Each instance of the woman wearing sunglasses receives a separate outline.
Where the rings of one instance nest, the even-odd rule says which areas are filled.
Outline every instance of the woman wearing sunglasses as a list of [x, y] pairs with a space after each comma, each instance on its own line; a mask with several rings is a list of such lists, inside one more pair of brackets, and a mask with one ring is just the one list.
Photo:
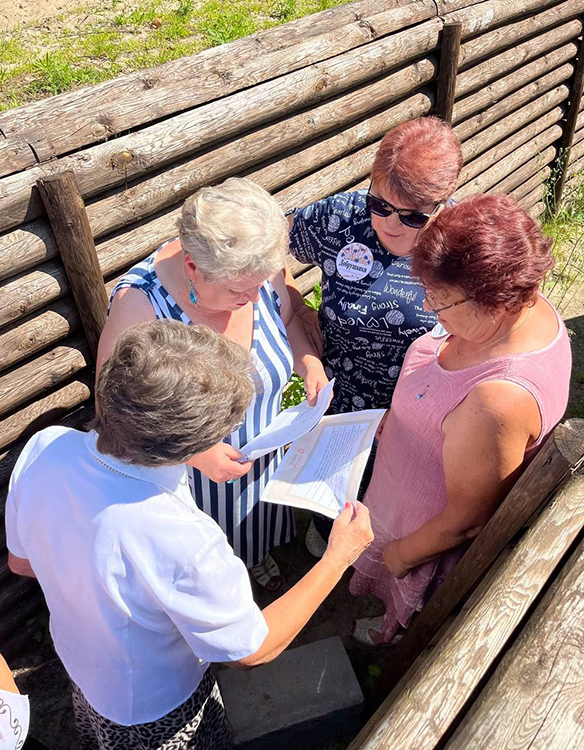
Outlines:
[[[382, 140], [373, 165], [369, 189], [337, 194], [295, 211], [290, 218], [290, 252], [299, 262], [315, 264], [322, 269], [322, 303], [318, 316], [304, 304], [288, 273], [287, 281], [296, 313], [301, 316], [314, 343], [322, 348], [322, 359], [328, 379], [337, 379], [330, 413], [389, 407], [407, 349], [412, 342], [435, 326], [435, 315], [423, 305], [423, 289], [411, 273], [411, 251], [419, 233], [450, 199], [455, 190], [462, 163], [460, 143], [450, 127], [436, 117], [429, 117], [403, 123], [390, 131]], [[330, 521], [316, 516], [307, 533], [307, 547], [316, 557], [323, 551]]]
[[538, 290], [545, 274], [552, 267], [551, 240], [543, 237], [539, 226], [509, 197], [477, 195], [443, 211], [419, 238], [413, 253], [413, 270], [426, 288], [424, 308], [435, 313], [448, 334], [437, 338], [428, 333], [415, 341], [408, 350], [377, 451], [373, 474], [364, 502], [369, 507], [375, 538], [372, 548], [358, 560], [350, 588], [354, 595], [376, 594], [386, 605], [385, 617], [359, 620], [354, 634], [360, 641], [378, 644], [391, 641], [400, 625], [406, 628], [414, 612], [419, 611], [499, 505], [524, 468], [562, 416], [567, 404], [571, 365], [570, 346], [567, 331], [557, 312]]
[[212, 327], [250, 352], [256, 369], [256, 393], [242, 423], [233, 433], [189, 462], [191, 487], [198, 506], [216, 520], [226, 534], [237, 556], [247, 564], [255, 580], [270, 592], [278, 589], [282, 581], [277, 563], [269, 553], [272, 548], [289, 541], [295, 533], [292, 508], [259, 502], [260, 495], [279, 463], [283, 450], [275, 451], [253, 462], [238, 462], [243, 457], [240, 448], [261, 432], [280, 411], [281, 395], [294, 367], [303, 377], [309, 402], [315, 402], [317, 393], [327, 380], [317, 353], [292, 309], [284, 281], [284, 256], [288, 238], [285, 216], [273, 198], [263, 189], [247, 179], [231, 178], [220, 186], [203, 188], [185, 202], [179, 226], [179, 236], [165, 244], [127, 272], [114, 288], [108, 318], [99, 346], [98, 367], [107, 359], [119, 334], [134, 323], [157, 318], [179, 320], [186, 324], [199, 323]]

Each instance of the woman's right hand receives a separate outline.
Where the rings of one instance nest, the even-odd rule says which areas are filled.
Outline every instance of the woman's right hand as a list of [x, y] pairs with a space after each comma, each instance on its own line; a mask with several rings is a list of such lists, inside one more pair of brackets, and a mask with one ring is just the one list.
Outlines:
[[248, 473], [253, 465], [253, 461], [248, 461], [240, 463], [236, 460], [244, 456], [238, 449], [221, 441], [206, 451], [194, 455], [186, 464], [192, 466], [216, 483], [222, 483], [232, 480], [236, 480]]
[[345, 508], [334, 522], [324, 556], [330, 559], [345, 569], [352, 565], [357, 559], [369, 546], [374, 538], [368, 509], [361, 502], [356, 502], [355, 508], [351, 503], [346, 503]]

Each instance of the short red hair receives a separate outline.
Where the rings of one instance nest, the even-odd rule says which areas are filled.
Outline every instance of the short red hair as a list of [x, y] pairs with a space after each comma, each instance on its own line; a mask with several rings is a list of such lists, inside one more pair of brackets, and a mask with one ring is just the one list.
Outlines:
[[469, 299], [487, 309], [503, 308], [510, 313], [515, 313], [534, 302], [539, 287], [545, 275], [553, 267], [553, 257], [551, 253], [552, 239], [543, 237], [540, 226], [508, 195], [474, 195], [454, 206], [443, 210], [420, 235], [413, 249], [413, 272], [427, 288], [441, 288], [456, 287]]
[[372, 167], [371, 177], [374, 182], [380, 183], [387, 188], [406, 204], [413, 206], [446, 202], [454, 194], [463, 162], [460, 141], [450, 126], [434, 116], [404, 122], [391, 130], [383, 137]]

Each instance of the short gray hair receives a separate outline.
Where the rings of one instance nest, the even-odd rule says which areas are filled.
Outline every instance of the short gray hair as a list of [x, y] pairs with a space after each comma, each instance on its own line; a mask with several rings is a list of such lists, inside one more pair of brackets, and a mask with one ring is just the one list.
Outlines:
[[231, 280], [242, 277], [261, 276], [267, 278], [283, 269], [288, 245], [288, 224], [283, 212], [273, 197], [258, 185], [245, 178], [231, 178], [218, 186], [202, 188], [186, 200], [178, 223], [181, 246], [191, 257], [207, 282], [213, 283], [226, 279]]
[[121, 334], [100, 373], [96, 391], [98, 411], [92, 426], [98, 433], [97, 447], [100, 452], [111, 455], [125, 462], [147, 466], [177, 465], [183, 463], [194, 455], [208, 449], [228, 435], [243, 417], [253, 395], [250, 358], [243, 348], [205, 325], [186, 325], [180, 321], [158, 320], [135, 324]]

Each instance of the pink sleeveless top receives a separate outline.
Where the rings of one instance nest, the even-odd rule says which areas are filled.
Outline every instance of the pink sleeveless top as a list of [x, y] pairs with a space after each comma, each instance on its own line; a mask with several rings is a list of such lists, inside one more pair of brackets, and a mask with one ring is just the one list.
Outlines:
[[[400, 581], [390, 575], [383, 562], [383, 550], [389, 541], [402, 538], [415, 531], [444, 509], [447, 499], [442, 457], [444, 437], [442, 425], [447, 415], [455, 409], [475, 386], [489, 380], [503, 380], [515, 383], [526, 389], [536, 400], [541, 414], [542, 429], [538, 438], [525, 454], [526, 462], [533, 456], [545, 438], [563, 416], [567, 404], [571, 366], [570, 344], [565, 325], [555, 309], [559, 330], [553, 341], [543, 349], [494, 359], [456, 371], [447, 371], [439, 364], [438, 355], [446, 337], [434, 338], [430, 332], [418, 339], [408, 349], [379, 445], [372, 478], [364, 501], [370, 510], [375, 541], [355, 564], [356, 573], [351, 585], [353, 594], [375, 593], [384, 600], [400, 624], [406, 627], [414, 611], [421, 609], [426, 600], [456, 563], [468, 545], [449, 552], [437, 560], [418, 566]], [[365, 578], [384, 582], [382, 587], [366, 586]], [[389, 622], [384, 624], [384, 633], [391, 630]]]

